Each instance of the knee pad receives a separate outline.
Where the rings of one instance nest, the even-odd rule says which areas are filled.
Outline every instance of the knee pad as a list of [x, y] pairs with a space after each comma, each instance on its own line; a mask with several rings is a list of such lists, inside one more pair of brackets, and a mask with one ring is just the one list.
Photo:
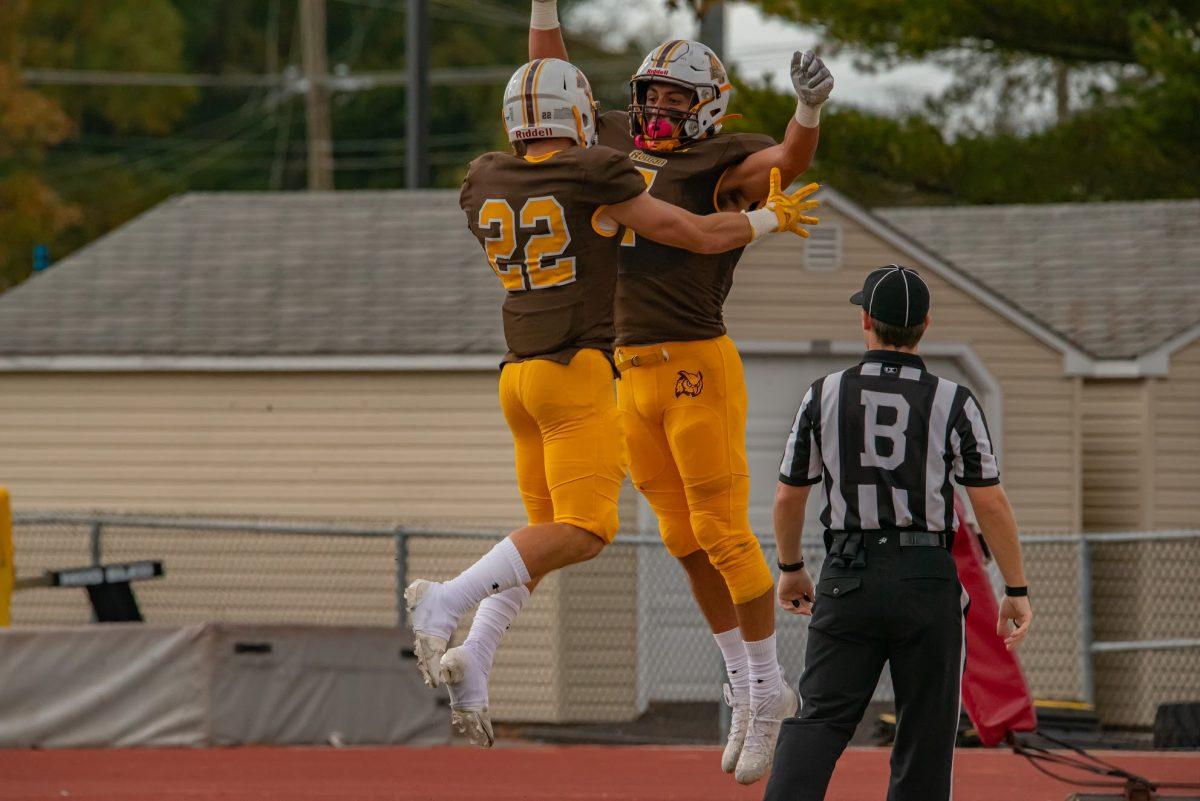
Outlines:
[[683, 508], [667, 510], [655, 507], [652, 501], [651, 504], [659, 521], [659, 532], [665, 547], [670, 555], [677, 559], [682, 558], [702, 549], [693, 532], [689, 511], [684, 503]]
[[708, 495], [704, 499], [692, 502], [690, 519], [697, 541], [706, 552], [714, 566], [724, 577], [734, 604], [740, 604], [748, 602], [770, 590], [774, 583], [759, 542], [750, 529], [745, 504], [734, 503], [730, 491], [712, 492], [704, 491], [723, 485], [728, 487], [736, 483], [735, 477], [727, 476], [700, 488], [699, 495]]

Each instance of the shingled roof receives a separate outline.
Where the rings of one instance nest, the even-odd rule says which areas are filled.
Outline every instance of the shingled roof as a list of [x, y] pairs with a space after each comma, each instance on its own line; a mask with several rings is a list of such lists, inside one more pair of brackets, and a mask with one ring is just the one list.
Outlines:
[[497, 307], [503, 292], [497, 280], [486, 280], [486, 264], [458, 206], [456, 190], [315, 193], [193, 193], [167, 201], [0, 297], [0, 355], [345, 356], [416, 354], [496, 354], [505, 351]]
[[[479, 360], [504, 352], [497, 308], [503, 292], [498, 282], [480, 279], [487, 265], [465, 226], [455, 190], [315, 193], [193, 193], [169, 200], [0, 297], [0, 357], [18, 362], [39, 357], [462, 357]], [[943, 268], [1009, 308], [1012, 318], [1044, 329], [1100, 360], [1136, 358], [1200, 321], [1200, 201], [890, 209], [870, 215], [835, 192], [828, 192], [828, 205], [853, 210], [880, 233], [911, 244], [906, 253], [940, 258]]]
[[1200, 200], [1145, 202], [877, 209], [875, 214], [970, 275], [1097, 359], [1125, 359], [1140, 356], [1200, 322]]

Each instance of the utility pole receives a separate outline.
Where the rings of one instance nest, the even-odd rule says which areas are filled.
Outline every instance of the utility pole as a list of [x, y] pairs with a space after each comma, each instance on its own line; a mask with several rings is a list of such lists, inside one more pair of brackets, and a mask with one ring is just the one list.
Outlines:
[[427, 161], [429, 124], [428, 109], [429, 62], [428, 37], [428, 0], [407, 0], [406, 57], [407, 91], [406, 138], [405, 143], [406, 165], [406, 189], [417, 189], [428, 185], [428, 165]]
[[332, 139], [330, 120], [329, 89], [327, 77], [325, 0], [299, 0], [300, 21], [302, 41], [303, 70], [307, 85], [306, 100], [307, 151], [308, 165], [308, 187], [310, 191], [334, 189], [333, 176]]
[[700, 29], [699, 40], [713, 50], [720, 60], [724, 61], [725, 55], [725, 30], [726, 12], [724, 0], [709, 0], [700, 6]]

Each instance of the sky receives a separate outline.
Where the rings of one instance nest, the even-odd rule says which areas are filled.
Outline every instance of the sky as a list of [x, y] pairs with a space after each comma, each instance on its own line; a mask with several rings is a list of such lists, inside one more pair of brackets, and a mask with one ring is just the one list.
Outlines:
[[[767, 17], [748, 3], [730, 3], [727, 8], [725, 63], [736, 65], [746, 78], [770, 72], [776, 88], [789, 85], [788, 68], [793, 50], [817, 48], [821, 44], [819, 31]], [[835, 78], [834, 99], [851, 105], [889, 111], [917, 107], [925, 97], [939, 93], [952, 81], [949, 72], [934, 65], [917, 64], [903, 67], [880, 74], [869, 74], [855, 68], [850, 57], [842, 56], [825, 61]], [[699, 28], [690, 12], [669, 12], [665, 0], [647, 0], [634, 4], [621, 0], [593, 0], [564, 21], [568, 31], [575, 22], [613, 30], [615, 35], [649, 31], [657, 33], [659, 38], [695, 38]]]

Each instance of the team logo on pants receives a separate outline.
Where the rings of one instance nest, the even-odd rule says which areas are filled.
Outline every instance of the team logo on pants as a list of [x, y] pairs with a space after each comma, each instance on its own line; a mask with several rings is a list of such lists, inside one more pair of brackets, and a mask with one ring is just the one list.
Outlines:
[[703, 377], [702, 372], [691, 373], [691, 372], [680, 370], [677, 377], [674, 392], [676, 398], [686, 395], [690, 397], [696, 397], [701, 394], [703, 387]]

